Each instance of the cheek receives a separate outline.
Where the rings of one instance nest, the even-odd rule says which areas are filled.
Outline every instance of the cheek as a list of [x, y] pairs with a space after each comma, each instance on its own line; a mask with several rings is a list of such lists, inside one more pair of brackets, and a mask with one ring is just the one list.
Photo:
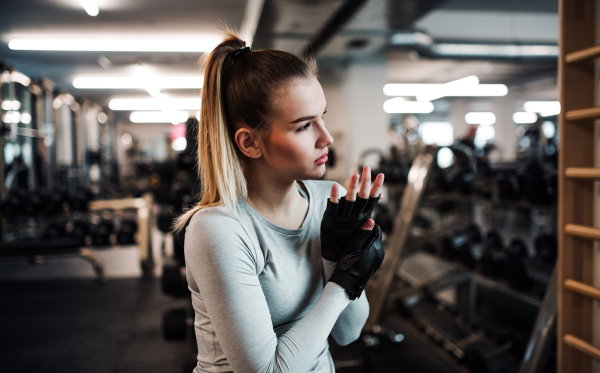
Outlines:
[[[314, 144], [309, 144], [308, 140], [299, 138], [302, 136], [289, 136], [291, 137], [283, 136], [271, 140], [268, 149], [268, 155], [270, 155], [271, 161], [278, 164], [285, 163], [292, 163], [298, 165], [308, 162], [311, 156], [314, 151]], [[313, 152], [311, 153], [311, 148]]]

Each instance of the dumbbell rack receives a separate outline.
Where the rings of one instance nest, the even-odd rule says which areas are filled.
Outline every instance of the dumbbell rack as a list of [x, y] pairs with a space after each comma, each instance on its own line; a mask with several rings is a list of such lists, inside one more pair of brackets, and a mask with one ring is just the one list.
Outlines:
[[593, 341], [594, 327], [593, 301], [600, 300], [600, 288], [594, 286], [594, 240], [600, 239], [600, 229], [594, 227], [594, 180], [600, 179], [600, 169], [594, 167], [595, 119], [600, 118], [600, 108], [597, 104], [595, 60], [600, 57], [600, 46], [596, 45], [597, 26], [596, 22], [597, 12], [594, 0], [559, 0], [560, 37], [559, 78], [560, 99], [562, 111], [559, 117], [560, 143], [559, 168], [559, 241], [558, 280], [558, 373], [574, 372], [587, 373], [593, 370], [592, 359], [600, 360], [600, 349], [593, 345], [599, 341]]
[[[137, 210], [137, 222], [138, 226], [137, 239], [137, 244], [139, 251], [141, 268], [144, 275], [151, 275], [154, 267], [154, 262], [152, 254], [151, 238], [153, 199], [152, 194], [147, 194], [140, 198], [130, 198], [110, 200], [98, 200], [89, 202], [88, 211], [100, 211], [111, 210], [115, 212], [128, 209]], [[86, 260], [93, 266], [99, 281], [106, 281], [104, 266], [102, 262], [94, 253], [91, 246], [81, 247], [78, 241], [64, 240], [64, 244], [57, 242], [48, 243], [43, 238], [30, 241], [22, 242], [10, 242], [0, 244], [0, 257], [41, 257], [49, 255], [75, 254]]]

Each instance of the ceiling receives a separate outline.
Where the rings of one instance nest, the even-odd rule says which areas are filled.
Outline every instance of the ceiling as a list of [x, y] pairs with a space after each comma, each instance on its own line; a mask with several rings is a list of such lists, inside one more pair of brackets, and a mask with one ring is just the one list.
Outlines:
[[[95, 0], [101, 12], [97, 17], [89, 17], [76, 0], [3, 0], [0, 15], [0, 58], [30, 77], [46, 77], [54, 81], [57, 87], [78, 97], [85, 97], [106, 106], [110, 97], [149, 97], [145, 91], [79, 90], [71, 86], [74, 76], [131, 76], [136, 64], [143, 63], [156, 75], [199, 75], [197, 64], [199, 53], [72, 52], [10, 50], [7, 44], [10, 38], [18, 36], [121, 37], [191, 37], [216, 35], [226, 25], [241, 29], [247, 0]], [[486, 62], [472, 59], [427, 59], [406, 49], [389, 46], [390, 35], [399, 30], [417, 30], [430, 35], [435, 40], [451, 40], [455, 42], [529, 43], [558, 44], [557, 0], [367, 0], [335, 30], [318, 52], [321, 65], [338, 66], [362, 60], [387, 58], [390, 81], [443, 82], [477, 73], [482, 82], [517, 82], [522, 79], [556, 74], [556, 60], [547, 59], [542, 61], [508, 60]], [[308, 43], [319, 37], [320, 33], [342, 8], [355, 0], [265, 0], [256, 31], [253, 48], [275, 48], [301, 53]], [[174, 96], [198, 94], [187, 90], [165, 92]], [[98, 62], [103, 56], [112, 64], [103, 66]]]

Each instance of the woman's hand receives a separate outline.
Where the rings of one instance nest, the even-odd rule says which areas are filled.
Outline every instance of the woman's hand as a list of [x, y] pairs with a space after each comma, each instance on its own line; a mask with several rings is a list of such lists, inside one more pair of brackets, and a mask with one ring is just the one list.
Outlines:
[[369, 230], [373, 229], [374, 225], [374, 221], [370, 217], [372, 212], [378, 201], [381, 197], [380, 193], [383, 185], [384, 178], [384, 174], [379, 174], [376, 178], [373, 186], [371, 186], [371, 171], [369, 167], [363, 168], [363, 178], [359, 189], [358, 185], [359, 175], [357, 174], [353, 175], [350, 181], [347, 189], [348, 191], [345, 197], [339, 198], [339, 186], [336, 184], [333, 185], [321, 225], [321, 246], [323, 258], [332, 261], [337, 261], [342, 250], [351, 235], [360, 229]]

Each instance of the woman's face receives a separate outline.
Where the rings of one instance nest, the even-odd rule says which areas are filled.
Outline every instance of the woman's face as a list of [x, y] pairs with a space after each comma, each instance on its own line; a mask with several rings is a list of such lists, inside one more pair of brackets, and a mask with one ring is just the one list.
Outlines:
[[280, 91], [274, 103], [277, 114], [271, 125], [271, 129], [261, 146], [263, 159], [275, 174], [289, 180], [318, 179], [324, 174], [326, 157], [322, 158], [328, 151], [327, 147], [333, 143], [333, 139], [325, 127], [323, 116], [326, 111], [326, 102], [321, 85], [315, 77], [294, 80], [285, 88]]

